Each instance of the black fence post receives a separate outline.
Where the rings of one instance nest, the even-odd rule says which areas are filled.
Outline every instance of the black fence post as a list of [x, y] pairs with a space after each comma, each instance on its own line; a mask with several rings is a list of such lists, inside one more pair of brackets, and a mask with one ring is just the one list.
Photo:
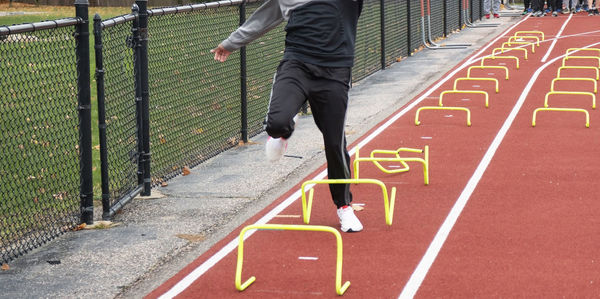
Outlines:
[[[241, 119], [241, 137], [243, 142], [246, 143], [248, 142], [248, 124], [247, 101], [247, 59], [246, 46], [240, 48], [240, 81]], [[244, 0], [239, 7], [239, 24], [240, 26], [245, 22], [246, 18], [246, 5]]]
[[459, 10], [458, 14], [459, 18], [459, 30], [462, 30], [463, 28], [463, 1], [465, 0], [460, 0], [459, 3]]
[[150, 176], [150, 94], [148, 84], [148, 16], [148, 0], [136, 0], [135, 3], [137, 4], [139, 11], [138, 27], [139, 45], [137, 49], [137, 58], [139, 61], [141, 101], [142, 123], [142, 151], [140, 154], [140, 161], [143, 174], [143, 181], [144, 187], [139, 195], [146, 196], [150, 195], [150, 191], [152, 180]]
[[442, 0], [443, 4], [443, 37], [447, 37], [448, 33], [447, 28], [447, 0]]
[[380, 24], [381, 46], [381, 69], [385, 71], [386, 65], [386, 59], [385, 38], [385, 0], [380, 0]]
[[472, 22], [476, 21], [474, 20], [473, 7], [473, 1], [471, 0], [466, 0], [469, 1], [469, 6], [467, 6], [471, 9], [469, 11], [470, 13], [470, 21]]
[[407, 0], [407, 34], [406, 32], [407, 40], [407, 56], [412, 56], [411, 34], [411, 5], [410, 5], [412, 0]]
[[90, 70], [89, 35], [88, 8], [89, 4], [88, 0], [75, 0], [76, 17], [81, 20], [76, 29], [76, 46], [78, 81], [79, 136], [80, 168], [80, 205], [81, 215], [80, 219], [81, 223], [93, 224], [93, 188], [92, 165], [91, 109]]
[[98, 119], [100, 153], [100, 163], [102, 202], [103, 209], [102, 218], [104, 220], [110, 220], [110, 198], [109, 189], [108, 166], [107, 150], [106, 129], [106, 122], [104, 82], [103, 53], [101, 19], [100, 14], [95, 14], [93, 21], [95, 58], [96, 66], [95, 75], [97, 91]]
[[135, 17], [132, 23], [132, 32], [131, 45], [133, 49], [134, 74], [135, 78], [135, 94], [136, 126], [137, 148], [137, 154], [136, 152], [138, 166], [137, 177], [137, 182], [138, 186], [143, 186], [144, 182], [144, 169], [142, 161], [143, 145], [143, 121], [142, 116], [143, 112], [142, 101], [141, 67], [141, 61], [139, 51], [140, 46], [139, 21], [139, 7], [135, 2], [132, 6], [132, 13]]

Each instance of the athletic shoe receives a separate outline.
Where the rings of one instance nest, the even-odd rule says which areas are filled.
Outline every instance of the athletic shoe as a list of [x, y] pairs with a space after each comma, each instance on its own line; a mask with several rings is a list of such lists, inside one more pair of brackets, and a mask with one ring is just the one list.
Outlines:
[[552, 14], [553, 17], [557, 17], [558, 16], [558, 12], [556, 11], [555, 10]]
[[345, 206], [337, 209], [337, 214], [340, 221], [341, 227], [342, 232], [358, 232], [362, 230], [363, 226], [359, 220], [356, 216], [352, 207], [350, 206]]
[[286, 150], [287, 146], [287, 140], [283, 138], [273, 138], [269, 136], [265, 146], [265, 153], [268, 161], [273, 162], [274, 162], [278, 160], [282, 157]]
[[495, 13], [494, 15], [493, 13], [494, 18], [499, 18], [500, 17], [499, 14]]
[[562, 10], [562, 14], [567, 14], [571, 11], [567, 8], [566, 8]]
[[490, 14], [485, 14], [486, 19], [489, 19], [490, 18]]
[[522, 15], [525, 15], [529, 12], [528, 9], [524, 9], [522, 13]]

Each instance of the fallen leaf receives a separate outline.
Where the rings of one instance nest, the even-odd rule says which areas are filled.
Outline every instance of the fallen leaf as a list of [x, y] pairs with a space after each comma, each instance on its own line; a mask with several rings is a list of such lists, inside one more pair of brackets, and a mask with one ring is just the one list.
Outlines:
[[161, 187], [165, 187], [169, 185], [168, 184], [167, 182], [161, 182], [160, 186], [161, 184]]
[[4, 271], [6, 271], [10, 269], [9, 265], [5, 263], [3, 264], [2, 265], [0, 269]]
[[191, 172], [189, 168], [190, 167], [184, 166], [182, 170], [183, 177], [184, 176], [189, 175]]
[[197, 242], [205, 240], [205, 236], [201, 234], [178, 234], [175, 236], [186, 240], [187, 240], [191, 242]]
[[81, 223], [83, 224], [80, 224], [73, 229], [74, 231], [78, 231], [86, 228], [86, 223]]

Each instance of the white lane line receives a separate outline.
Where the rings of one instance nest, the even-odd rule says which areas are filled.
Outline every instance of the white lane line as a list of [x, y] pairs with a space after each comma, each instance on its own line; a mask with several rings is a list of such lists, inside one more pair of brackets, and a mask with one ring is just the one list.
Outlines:
[[318, 257], [311, 257], [305, 256], [301, 256], [297, 258], [300, 260], [304, 260], [315, 261], [319, 259]]
[[[362, 148], [402, 116], [412, 109], [426, 98], [430, 96], [432, 92], [436, 90], [465, 67], [478, 60], [476, 57], [480, 55], [512, 29], [529, 18], [529, 15], [506, 30], [492, 41], [483, 47], [474, 55], [459, 67], [454, 70], [432, 87], [425, 93], [403, 109], [378, 128], [358, 144], [349, 151], [349, 155], [353, 155], [357, 147]], [[237, 237], [228, 243], [216, 253], [207, 260], [192, 271], [165, 293], [158, 298], [162, 299], [173, 298], [182, 292], [207, 271], [237, 247], [239, 241]], [[256, 224], [265, 224], [290, 205], [301, 196], [301, 190], [298, 190], [256, 222]], [[312, 180], [318, 180], [323, 179], [326, 175], [326, 169], [311, 179]], [[251, 236], [256, 231], [248, 231], [245, 235], [244, 241]], [[315, 185], [307, 185], [306, 189], [307, 191]]]
[[569, 16], [565, 22], [563, 24], [561, 28], [555, 37], [551, 45], [544, 56], [541, 61], [542, 63], [546, 62], [546, 61], [551, 53], [555, 45], [562, 34], [566, 26], [571, 19], [573, 15], [574, 14], [569, 14]]
[[[453, 227], [486, 169], [522, 106], [528, 94], [541, 72], [548, 66], [566, 55], [563, 54], [546, 63], [535, 72], [522, 93], [517, 102], [480, 162], [473, 175], [469, 180], [447, 217], [436, 234], [433, 240], [398, 298], [413, 298], [421, 285], [431, 266], [435, 260]], [[600, 44], [600, 42], [583, 47], [586, 48]]]

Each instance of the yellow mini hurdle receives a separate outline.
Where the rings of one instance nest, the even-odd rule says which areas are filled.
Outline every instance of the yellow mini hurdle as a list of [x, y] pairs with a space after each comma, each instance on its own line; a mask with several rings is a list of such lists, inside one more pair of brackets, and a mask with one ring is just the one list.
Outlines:
[[350, 281], [346, 281], [342, 286], [341, 280], [342, 270], [342, 258], [343, 252], [342, 239], [340, 233], [334, 228], [326, 226], [304, 225], [291, 225], [269, 224], [265, 224], [259, 225], [255, 224], [244, 227], [240, 233], [239, 239], [238, 250], [237, 264], [235, 276], [235, 286], [238, 291], [243, 291], [255, 281], [256, 277], [252, 276], [242, 284], [241, 281], [241, 276], [243, 264], [243, 252], [244, 236], [247, 231], [252, 229], [263, 230], [282, 230], [305, 231], [309, 231], [328, 232], [333, 234], [336, 239], [337, 249], [335, 286], [337, 295], [343, 295], [350, 285]]
[[522, 37], [523, 35], [532, 34], [540, 35], [541, 36], [541, 40], [544, 41], [545, 39], [545, 37], [544, 32], [540, 31], [518, 31], [512, 36], [518, 37]]
[[[368, 158], [359, 156], [359, 148], [355, 148], [355, 158], [353, 162], [354, 176], [355, 179], [359, 179], [359, 162], [374, 162], [372, 163], [383, 172], [389, 174], [400, 173], [409, 171], [410, 167], [406, 162], [417, 162], [421, 163], [423, 167], [424, 182], [425, 186], [429, 184], [429, 177], [428, 173], [429, 165], [429, 146], [425, 146], [424, 149], [404, 148], [399, 148], [396, 150], [373, 150]], [[403, 168], [393, 170], [389, 170], [382, 166], [379, 162], [399, 162]], [[401, 157], [399, 152], [424, 153], [424, 158], [412, 157]], [[376, 154], [394, 155], [396, 158], [375, 157]]]
[[596, 52], [600, 57], [600, 49], [596, 48], [570, 48], [566, 50], [566, 55], [569, 56], [569, 54], [573, 52], [586, 51], [591, 51]]
[[388, 196], [387, 189], [384, 183], [379, 180], [373, 179], [324, 179], [322, 180], [309, 180], [304, 182], [301, 187], [302, 200], [303, 218], [304, 223], [308, 224], [310, 220], [314, 192], [314, 188], [310, 188], [309, 192], [308, 201], [306, 199], [306, 194], [305, 190], [307, 185], [312, 184], [375, 184], [381, 187], [384, 202], [385, 220], [387, 225], [391, 225], [393, 220], [394, 206], [395, 203], [396, 187], [392, 187], [389, 201]]
[[555, 111], [574, 112], [580, 112], [585, 114], [586, 118], [586, 128], [589, 128], [590, 124], [588, 111], [584, 109], [570, 108], [538, 108], [534, 110], [533, 114], [532, 123], [532, 127], [536, 127], [536, 116], [537, 112], [542, 111]]
[[574, 59], [584, 60], [585, 59], [592, 59], [597, 61], [598, 63], [598, 68], [600, 68], [600, 57], [592, 56], [565, 56], [562, 61], [562, 65], [563, 67], [566, 66], [566, 61]]
[[585, 81], [592, 82], [594, 89], [594, 93], [597, 93], [597, 85], [598, 85], [596, 80], [591, 78], [554, 78], [551, 83], [551, 92], [554, 92], [555, 90], [555, 82], [560, 81]]
[[494, 48], [492, 52], [492, 56], [496, 56], [496, 51], [498, 50], [501, 52], [499, 53], [504, 53], [506, 49], [506, 51], [513, 51], [511, 50], [519, 51], [523, 51], [524, 53], [524, 59], [527, 60], [528, 58], [528, 50], [524, 48], [513, 47], [507, 48], [509, 47], [501, 47], [499, 48]]
[[561, 77], [561, 71], [564, 69], [587, 69], [594, 70], [596, 75], [596, 78], [594, 79], [599, 80], [600, 78], [600, 73], [599, 68], [590, 66], [562, 66], [558, 68], [557, 74], [557, 78], [563, 78], [565, 77]]
[[528, 39], [533, 39], [536, 41], [535, 43], [539, 48], [540, 44], [540, 38], [537, 36], [530, 36], [524, 35], [526, 36], [513, 36], [509, 37], [508, 42], [515, 41], [520, 41]]
[[546, 94], [544, 103], [544, 107], [548, 108], [548, 100], [550, 95], [578, 95], [591, 96], [592, 98], [592, 109], [595, 109], [596, 105], [596, 98], [594, 93], [588, 92], [581, 92], [561, 91], [551, 91]]
[[482, 66], [486, 65], [484, 63], [486, 59], [490, 59], [494, 60], [499, 59], [509, 59], [513, 60], [513, 58], [516, 62], [516, 69], [519, 69], [520, 65], [519, 62], [519, 58], [515, 56], [486, 56], [481, 58], [481, 66]]
[[508, 80], [509, 78], [509, 71], [507, 67], [501, 66], [489, 66], [481, 65], [478, 65], [474, 66], [470, 66], [468, 69], [467, 73], [467, 77], [471, 77], [471, 73], [472, 69], [501, 69], [505, 71], [505, 79]]
[[[535, 44], [531, 42], [519, 41], [513, 41], [511, 42], [510, 41], [502, 43], [501, 48], [508, 48], [512, 47], [513, 44], [518, 45], [522, 45], [527, 46], [531, 45], [531, 49], [532, 53], [535, 53]], [[507, 47], [504, 46], [506, 45]]]
[[425, 110], [454, 110], [465, 111], [467, 114], [467, 126], [471, 126], [471, 114], [469, 109], [464, 107], [449, 107], [429, 106], [424, 106], [417, 109], [415, 117], [415, 125], [420, 125], [419, 117], [420, 111]]
[[457, 83], [461, 81], [491, 81], [495, 82], [495, 92], [498, 93], [499, 91], [499, 83], [497, 79], [493, 78], [470, 77], [469, 77], [463, 77], [455, 79], [454, 83], [453, 90], [457, 91]]
[[464, 94], [462, 93], [471, 94], [483, 94], [485, 97], [485, 107], [488, 108], [489, 106], [489, 97], [488, 93], [484, 91], [474, 90], [448, 90], [441, 92], [439, 98], [439, 106], [442, 107], [443, 105], [443, 96], [447, 94]]

